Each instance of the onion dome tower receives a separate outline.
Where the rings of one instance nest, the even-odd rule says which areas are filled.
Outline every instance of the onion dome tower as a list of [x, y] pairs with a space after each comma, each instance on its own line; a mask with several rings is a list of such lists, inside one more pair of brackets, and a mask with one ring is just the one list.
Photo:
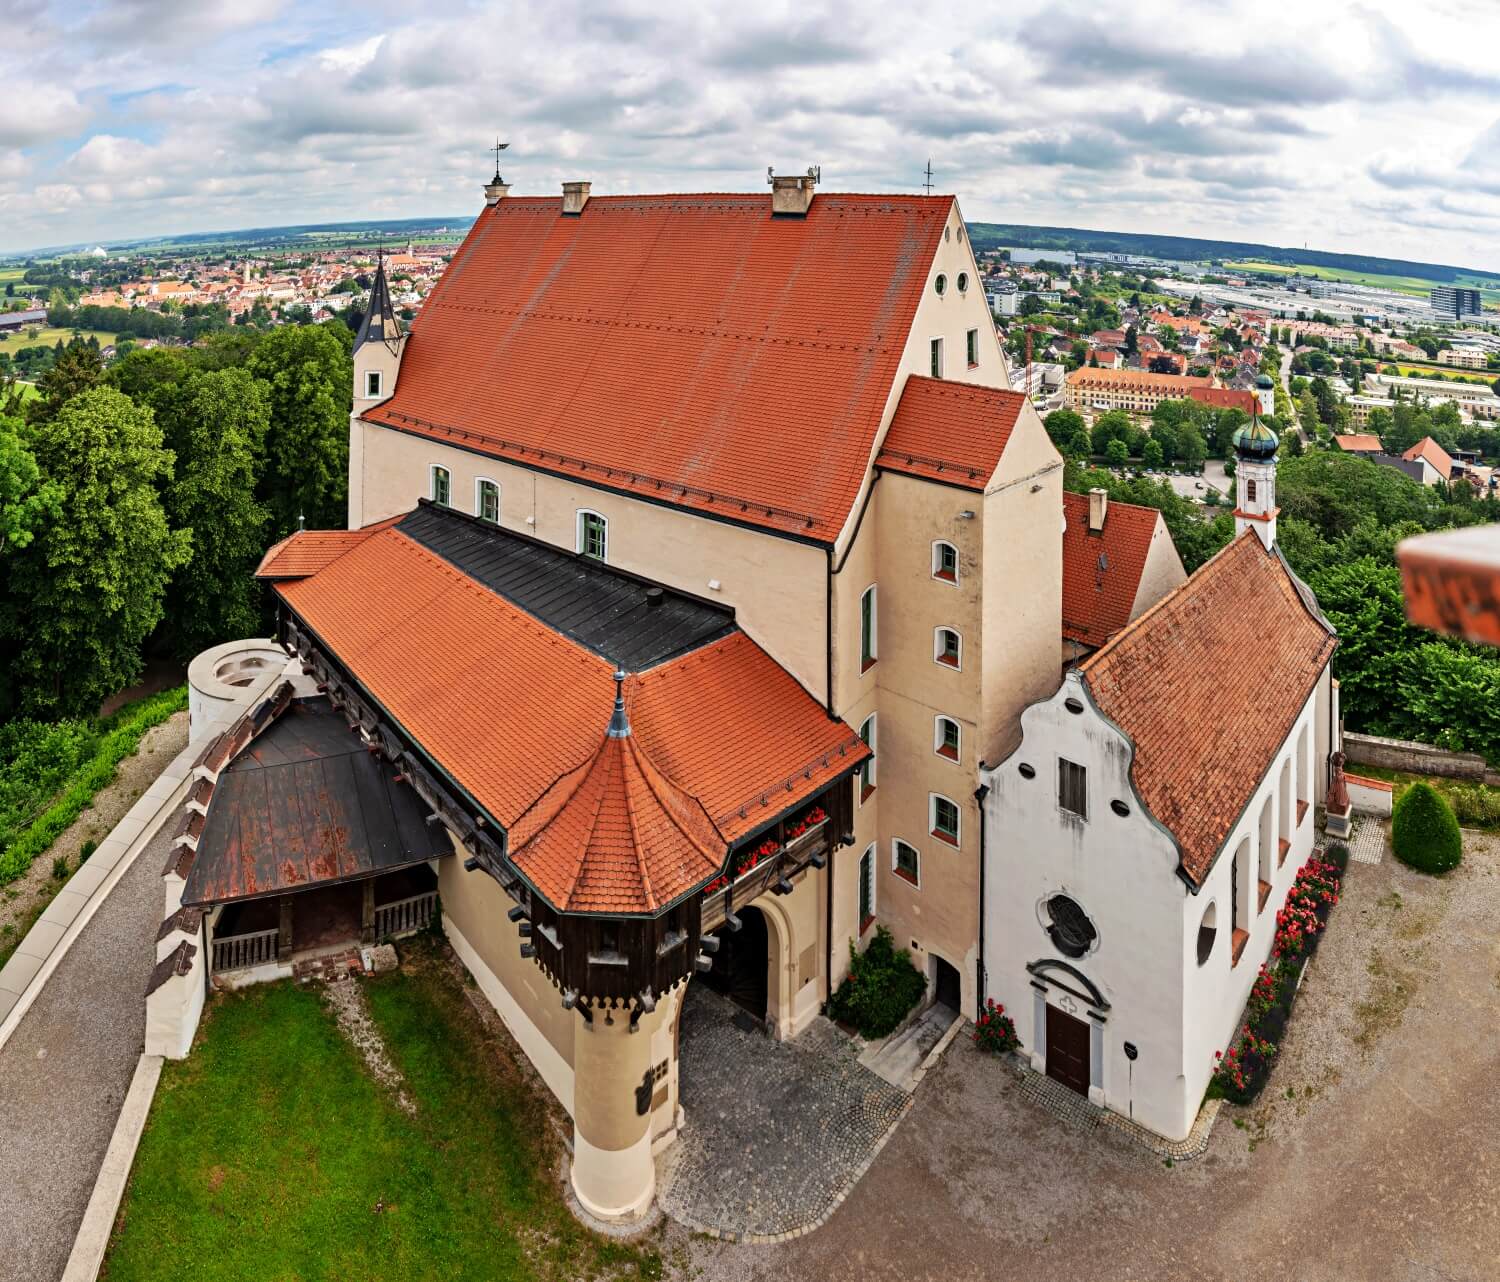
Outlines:
[[1234, 433], [1233, 442], [1236, 459], [1237, 504], [1234, 514], [1237, 537], [1247, 529], [1254, 529], [1267, 550], [1275, 544], [1277, 533], [1276, 525], [1278, 512], [1275, 490], [1277, 457], [1279, 442], [1277, 435], [1257, 417]]

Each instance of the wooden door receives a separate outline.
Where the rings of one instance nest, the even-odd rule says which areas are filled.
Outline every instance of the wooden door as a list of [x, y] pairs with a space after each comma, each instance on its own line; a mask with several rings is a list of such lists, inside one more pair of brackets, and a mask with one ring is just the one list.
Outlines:
[[1090, 1028], [1086, 1022], [1048, 1004], [1046, 1008], [1046, 1074], [1086, 1097], [1090, 1084]]

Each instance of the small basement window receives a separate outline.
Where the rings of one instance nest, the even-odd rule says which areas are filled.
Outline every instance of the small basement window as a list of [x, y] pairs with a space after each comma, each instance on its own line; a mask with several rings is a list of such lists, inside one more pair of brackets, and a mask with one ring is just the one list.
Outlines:
[[951, 584], [957, 583], [958, 571], [958, 554], [955, 546], [945, 541], [935, 541], [932, 546], [932, 577]]

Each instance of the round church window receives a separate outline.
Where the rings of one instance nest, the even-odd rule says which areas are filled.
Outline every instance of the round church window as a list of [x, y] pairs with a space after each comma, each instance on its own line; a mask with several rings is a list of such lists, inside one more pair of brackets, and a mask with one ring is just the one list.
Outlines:
[[1076, 958], [1084, 956], [1090, 949], [1097, 938], [1097, 930], [1082, 908], [1071, 897], [1064, 895], [1055, 895], [1047, 900], [1046, 911], [1050, 921], [1048, 933], [1055, 947], [1066, 956]]

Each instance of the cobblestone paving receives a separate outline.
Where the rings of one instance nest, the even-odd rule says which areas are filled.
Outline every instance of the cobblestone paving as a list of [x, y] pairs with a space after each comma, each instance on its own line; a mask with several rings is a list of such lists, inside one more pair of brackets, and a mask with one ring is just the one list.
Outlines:
[[1348, 844], [1351, 857], [1356, 862], [1375, 865], [1382, 861], [1387, 845], [1386, 829], [1384, 823], [1366, 815], [1358, 821], [1357, 829]]
[[780, 1239], [820, 1224], [859, 1178], [912, 1098], [858, 1063], [851, 1044], [822, 1017], [793, 1042], [777, 1042], [758, 1032], [744, 1032], [732, 1022], [738, 1008], [700, 984], [689, 985], [681, 1026], [681, 1100], [686, 1120], [679, 1139], [662, 1155], [657, 1200], [670, 1217], [692, 1228], [737, 1240]]

